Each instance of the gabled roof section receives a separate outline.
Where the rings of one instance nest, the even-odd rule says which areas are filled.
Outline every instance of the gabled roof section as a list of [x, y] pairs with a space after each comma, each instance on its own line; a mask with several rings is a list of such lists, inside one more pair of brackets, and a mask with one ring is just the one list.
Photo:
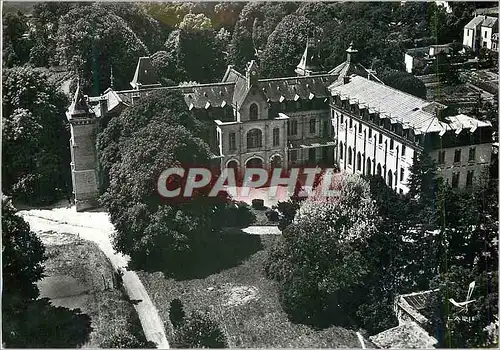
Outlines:
[[475, 17], [465, 25], [465, 28], [468, 29], [474, 29], [482, 23], [486, 17], [486, 16], [481, 15]]
[[231, 103], [233, 107], [237, 107], [239, 109], [243, 102], [249, 90], [247, 78], [242, 74], [235, 70], [233, 66], [228, 66], [226, 73], [222, 81], [223, 83], [230, 82], [234, 83], [234, 90], [233, 97]]
[[327, 73], [337, 76], [339, 80], [343, 80], [344, 77], [347, 77], [353, 74], [375, 81], [383, 85], [383, 82], [378, 78], [369, 70], [359, 63], [345, 61]]
[[498, 18], [494, 17], [492, 17], [486, 16], [482, 24], [481, 23], [482, 27], [493, 28], [498, 22]]
[[194, 109], [223, 108], [231, 104], [233, 99], [235, 84], [231, 82], [225, 82], [227, 83], [206, 84], [180, 87], [181, 92], [184, 94], [184, 98], [189, 109]]
[[150, 57], [140, 57], [137, 65], [134, 77], [130, 85], [135, 89], [142, 87], [159, 86], [160, 84], [156, 75], [153, 68]]

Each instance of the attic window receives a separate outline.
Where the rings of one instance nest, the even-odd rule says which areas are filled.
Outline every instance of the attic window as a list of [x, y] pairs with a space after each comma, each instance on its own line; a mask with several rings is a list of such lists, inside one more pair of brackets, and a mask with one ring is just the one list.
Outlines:
[[210, 107], [210, 103], [208, 100], [205, 106], [205, 109], [208, 109]]
[[194, 107], [193, 103], [191, 103], [189, 107], [190, 112]]
[[285, 97], [281, 95], [279, 101], [279, 102], [283, 102], [285, 99]]
[[226, 105], [226, 101], [224, 99], [221, 104], [221, 106], [223, 109]]
[[208, 97], [208, 96], [207, 92], [204, 92], [204, 96], [207, 97]]
[[310, 86], [307, 82], [306, 87], [306, 88], [310, 88]]
[[309, 99], [311, 100], [316, 96], [312, 93], [309, 94]]
[[219, 96], [224, 96], [224, 92], [222, 91], [221, 90], [219, 94], [221, 95]]
[[294, 101], [298, 101], [300, 97], [299, 96], [298, 94], [295, 94], [294, 99]]
[[281, 90], [280, 86], [277, 86], [277, 90], [280, 91], [281, 91]]
[[265, 87], [263, 87], [262, 90], [265, 94], [267, 92]]

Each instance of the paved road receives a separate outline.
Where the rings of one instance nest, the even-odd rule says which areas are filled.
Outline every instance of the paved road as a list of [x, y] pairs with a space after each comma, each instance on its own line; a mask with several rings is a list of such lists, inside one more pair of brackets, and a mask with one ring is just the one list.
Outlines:
[[[58, 208], [50, 210], [24, 210], [18, 212], [30, 225], [31, 229], [36, 232], [52, 231], [77, 235], [81, 238], [95, 242], [110, 260], [115, 269], [123, 269], [127, 264], [129, 258], [119, 253], [115, 252], [111, 244], [110, 237], [114, 230], [107, 213], [97, 212], [92, 212], [76, 213], [75, 208]], [[158, 344], [158, 348], [169, 349], [169, 344], [166, 338], [163, 323], [160, 318], [158, 312], [142, 283], [136, 273], [132, 271], [124, 271], [123, 282], [126, 291], [130, 299], [135, 300], [143, 300], [135, 305], [146, 339], [154, 342]]]

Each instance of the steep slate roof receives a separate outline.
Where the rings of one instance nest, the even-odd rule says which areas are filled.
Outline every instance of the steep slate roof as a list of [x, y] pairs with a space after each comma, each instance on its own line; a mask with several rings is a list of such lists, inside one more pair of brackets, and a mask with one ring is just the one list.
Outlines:
[[306, 46], [305, 50], [297, 67], [295, 71], [298, 75], [320, 74], [325, 73], [323, 68], [319, 60], [319, 53], [316, 45], [308, 40]]
[[308, 100], [314, 98], [325, 98], [329, 96], [328, 90], [328, 86], [334, 82], [337, 77], [329, 74], [323, 74], [321, 75], [315, 75], [299, 77], [294, 77], [274, 79], [262, 79], [258, 81], [259, 88], [267, 98], [269, 102], [282, 102], [279, 100], [288, 101], [296, 101], [297, 97], [302, 100]]
[[150, 57], [140, 57], [137, 65], [134, 77], [131, 83], [130, 83], [132, 87], [137, 88], [135, 87], [142, 86], [155, 85], [159, 84], [158, 80], [153, 68]]
[[93, 110], [90, 107], [84, 95], [80, 88], [80, 85], [78, 84], [71, 104], [67, 112], [68, 120], [72, 117], [82, 117], [88, 114], [94, 114]]
[[464, 28], [467, 29], [474, 29], [482, 23], [486, 17], [486, 16], [481, 15], [473, 18], [471, 21], [466, 24]]
[[370, 337], [369, 340], [375, 345], [380, 348], [387, 349], [419, 349], [432, 348], [439, 342], [433, 337], [432, 337], [414, 322], [409, 322], [392, 328]]
[[360, 76], [352, 76], [350, 82], [343, 85], [329, 88], [332, 94], [346, 95], [350, 99], [356, 100], [380, 111], [381, 115], [384, 114], [391, 118], [407, 124], [415, 129], [419, 129], [423, 132], [440, 132], [445, 126], [436, 118], [435, 114], [423, 110], [433, 103], [419, 98]]
[[191, 109], [195, 108], [198, 109], [207, 109], [211, 107], [215, 108], [220, 107], [224, 107], [231, 104], [233, 99], [235, 84], [230, 82], [228, 83], [223, 83], [209, 84], [186, 86], [179, 88], [182, 92], [187, 105]]
[[234, 83], [234, 92], [232, 102], [232, 106], [241, 106], [244, 98], [245, 98], [248, 91], [247, 86], [248, 85], [247, 80], [245, 76], [234, 69], [234, 66], [230, 65], [227, 70], [221, 82], [230, 82]]

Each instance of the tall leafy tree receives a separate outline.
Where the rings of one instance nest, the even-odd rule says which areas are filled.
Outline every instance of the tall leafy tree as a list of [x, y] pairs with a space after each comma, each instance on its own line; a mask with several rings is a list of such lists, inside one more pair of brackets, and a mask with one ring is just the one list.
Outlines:
[[265, 77], [274, 77], [293, 76], [295, 68], [299, 62], [300, 58], [304, 51], [305, 45], [308, 38], [314, 32], [319, 30], [313, 23], [303, 16], [292, 15], [288, 15], [279, 24], [269, 37], [261, 58], [261, 74]]
[[54, 200], [68, 189], [69, 183], [69, 132], [67, 128], [65, 113], [68, 102], [66, 96], [53, 85], [48, 82], [46, 76], [35, 69], [24, 67], [17, 67], [3, 71], [3, 96], [2, 155], [3, 167], [2, 182], [3, 190], [21, 200], [32, 203], [46, 203]]
[[85, 92], [96, 95], [102, 92], [110, 86], [110, 75], [112, 67], [115, 80], [115, 86], [120, 89], [128, 88], [136, 66], [138, 58], [148, 54], [148, 50], [144, 44], [130, 28], [124, 19], [110, 12], [99, 4], [75, 8], [60, 19], [57, 37], [57, 50], [61, 63], [68, 65], [79, 76], [81, 84]]
[[378, 76], [385, 84], [389, 86], [399, 90], [410, 94], [423, 99], [426, 99], [426, 88], [424, 83], [413, 75], [406, 72], [398, 71], [386, 71]]
[[356, 311], [358, 297], [355, 293], [368, 272], [369, 267], [366, 258], [362, 253], [370, 237], [374, 234], [376, 218], [376, 208], [370, 196], [368, 183], [354, 175], [340, 175], [330, 184], [340, 191], [338, 197], [323, 198], [319, 195], [313, 195], [304, 202], [296, 215], [294, 223], [286, 228], [279, 243], [272, 252], [266, 265], [267, 274], [280, 282], [280, 299], [283, 306], [292, 319], [300, 322], [319, 325], [343, 322]]
[[27, 62], [29, 57], [29, 53], [31, 48], [31, 42], [28, 35], [28, 19], [20, 12], [16, 13], [9, 13], [3, 14], [2, 22], [3, 32], [2, 44], [3, 48], [2, 56], [3, 58], [3, 65], [7, 67], [11, 67], [15, 65], [21, 65]]

